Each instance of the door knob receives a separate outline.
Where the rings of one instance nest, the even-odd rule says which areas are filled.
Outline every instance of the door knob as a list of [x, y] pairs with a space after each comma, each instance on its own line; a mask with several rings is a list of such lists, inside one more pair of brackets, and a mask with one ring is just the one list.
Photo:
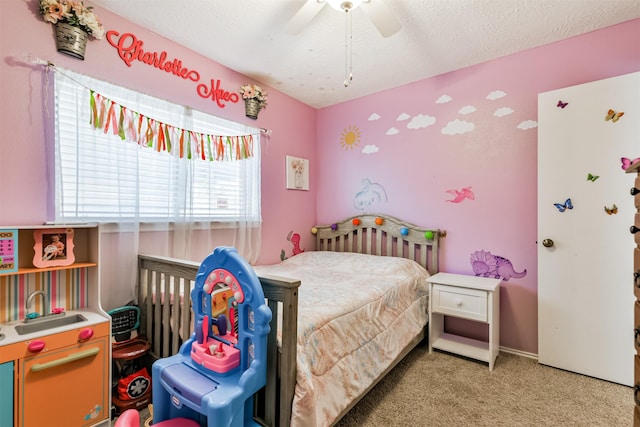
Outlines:
[[630, 193], [633, 197], [634, 196], [639, 193], [640, 193], [640, 189], [636, 188], [637, 187], [633, 187], [630, 189]]
[[544, 239], [542, 243], [543, 243], [543, 246], [549, 248], [554, 246], [554, 243], [552, 239]]
[[630, 228], [630, 232], [633, 234], [638, 233], [636, 232], [640, 231], [640, 228], [639, 228], [634, 225], [633, 224]]

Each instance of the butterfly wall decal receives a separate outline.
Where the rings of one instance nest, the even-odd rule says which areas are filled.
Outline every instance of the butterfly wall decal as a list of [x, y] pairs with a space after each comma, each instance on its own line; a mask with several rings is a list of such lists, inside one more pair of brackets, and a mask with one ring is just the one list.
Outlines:
[[594, 175], [590, 173], [588, 173], [587, 178], [588, 181], [595, 182], [599, 177], [598, 175]]
[[608, 215], [617, 214], [618, 210], [618, 208], [615, 203], [614, 205], [610, 208], [609, 208], [606, 206], [604, 206], [604, 209], [605, 211]]
[[621, 166], [623, 170], [625, 170], [631, 166], [639, 161], [640, 161], [640, 158], [636, 158], [632, 160], [628, 158], [624, 157], [622, 157], [621, 160], [622, 165]]
[[571, 199], [569, 198], [568, 197], [564, 203], [565, 204], [555, 203], [554, 202], [554, 206], [559, 210], [557, 211], [561, 212], [561, 213], [568, 209], [573, 209], [573, 205]]
[[605, 115], [605, 120], [608, 121], [617, 122], [624, 114], [624, 112], [616, 112], [612, 109], [609, 109], [606, 116]]
[[557, 108], [558, 107], [562, 109], [564, 109], [568, 104], [568, 102], [562, 102], [560, 99], [557, 104]]

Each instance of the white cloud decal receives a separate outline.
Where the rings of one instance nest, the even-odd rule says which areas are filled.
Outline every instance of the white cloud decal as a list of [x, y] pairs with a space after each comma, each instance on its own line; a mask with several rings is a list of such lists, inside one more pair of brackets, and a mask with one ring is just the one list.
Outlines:
[[436, 102], [437, 104], [446, 103], [452, 101], [452, 97], [449, 97], [451, 96], [445, 94], [439, 97]]
[[375, 153], [379, 151], [379, 148], [375, 145], [366, 145], [362, 150], [363, 153], [366, 154], [371, 154]]
[[497, 109], [493, 114], [493, 116], [498, 117], [503, 117], [513, 113], [515, 111], [509, 107], [504, 107]]
[[472, 113], [478, 110], [473, 106], [469, 105], [466, 106], [462, 107], [459, 111], [459, 113], [464, 115]]
[[411, 120], [407, 125], [407, 128], [411, 129], [415, 129], [424, 128], [433, 125], [436, 121], [435, 117], [419, 114], [421, 115], [414, 116]]
[[389, 129], [388, 129], [386, 133], [386, 135], [395, 135], [399, 133], [399, 130], [393, 127]]
[[486, 99], [493, 100], [500, 99], [498, 98], [502, 98], [507, 95], [506, 94], [505, 92], [499, 90], [491, 92], [487, 95]]
[[441, 133], [448, 135], [463, 134], [472, 131], [475, 127], [474, 123], [468, 122], [457, 119], [450, 122], [442, 129]]
[[533, 128], [536, 128], [538, 125], [537, 121], [531, 120], [527, 120], [522, 122], [517, 126], [518, 129], [525, 130]]
[[368, 120], [370, 121], [374, 121], [380, 119], [381, 117], [380, 115], [376, 113], [372, 113], [369, 117]]
[[399, 121], [404, 121], [410, 119], [411, 117], [410, 115], [406, 113], [403, 113], [399, 115], [396, 120]]

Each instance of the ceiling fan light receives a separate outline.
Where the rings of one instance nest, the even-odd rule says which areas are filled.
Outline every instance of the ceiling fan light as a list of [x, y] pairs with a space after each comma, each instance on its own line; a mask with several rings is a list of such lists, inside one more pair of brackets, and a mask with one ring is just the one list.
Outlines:
[[330, 6], [336, 10], [341, 11], [349, 11], [354, 9], [358, 7], [364, 0], [325, 0]]

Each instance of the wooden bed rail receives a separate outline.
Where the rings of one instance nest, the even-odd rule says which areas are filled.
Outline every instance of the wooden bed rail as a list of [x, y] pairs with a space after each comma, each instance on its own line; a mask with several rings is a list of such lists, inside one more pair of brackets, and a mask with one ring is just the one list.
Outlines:
[[[193, 332], [190, 296], [200, 264], [196, 262], [166, 257], [146, 255], [140, 254], [138, 258], [138, 301], [141, 311], [141, 331], [152, 342], [151, 355], [156, 358], [168, 357], [177, 353], [180, 346]], [[288, 426], [291, 418], [291, 406], [294, 394], [296, 379], [296, 357], [298, 294], [299, 280], [272, 276], [259, 277], [267, 303], [272, 312], [269, 334], [267, 338], [267, 381], [264, 390], [258, 394], [255, 403], [256, 416], [261, 423], [268, 426]], [[281, 344], [279, 349], [277, 341], [277, 333], [279, 312], [282, 319]]]
[[[263, 411], [259, 406], [259, 401], [264, 401], [264, 423], [269, 426], [289, 426], [296, 381], [297, 341], [298, 300], [298, 289], [301, 283], [297, 280], [272, 276], [259, 276], [268, 305], [272, 312], [271, 329], [267, 339], [267, 380], [264, 392], [264, 398], [256, 402], [256, 409], [259, 414]], [[282, 314], [281, 345], [279, 350], [277, 342], [277, 319], [279, 310]], [[278, 349], [280, 353], [278, 358]]]

